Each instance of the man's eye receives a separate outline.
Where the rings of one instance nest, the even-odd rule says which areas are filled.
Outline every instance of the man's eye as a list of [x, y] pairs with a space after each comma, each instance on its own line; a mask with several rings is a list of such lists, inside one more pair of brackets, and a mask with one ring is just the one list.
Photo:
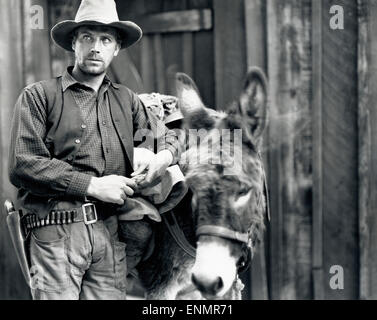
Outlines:
[[104, 38], [103, 41], [105, 44], [111, 43], [112, 42], [111, 39], [107, 38]]
[[90, 39], [92, 38], [88, 35], [84, 35], [83, 38], [83, 40], [88, 41], [92, 40]]

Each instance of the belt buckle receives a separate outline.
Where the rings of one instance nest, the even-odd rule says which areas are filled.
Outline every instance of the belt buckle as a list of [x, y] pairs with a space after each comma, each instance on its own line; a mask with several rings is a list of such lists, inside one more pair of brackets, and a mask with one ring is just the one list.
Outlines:
[[86, 203], [82, 205], [83, 216], [85, 225], [89, 225], [94, 223], [98, 221], [98, 218], [95, 205], [94, 203]]

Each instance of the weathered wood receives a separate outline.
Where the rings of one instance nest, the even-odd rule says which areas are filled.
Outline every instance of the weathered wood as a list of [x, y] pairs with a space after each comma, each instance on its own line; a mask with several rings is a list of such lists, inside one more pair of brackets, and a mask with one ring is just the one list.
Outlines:
[[[213, 35], [214, 28], [211, 30], [206, 30], [199, 32], [193, 32], [193, 77], [201, 93], [202, 98], [206, 105], [213, 108], [215, 107], [215, 79], [214, 58], [214, 33]], [[212, 0], [187, 0], [187, 9], [198, 9], [213, 8]]]
[[[23, 33], [24, 37], [23, 46], [24, 62], [25, 60], [24, 69], [24, 73], [25, 83], [27, 84], [51, 78], [51, 65], [50, 50], [49, 46], [50, 42], [50, 36], [48, 10], [48, 5], [47, 0], [26, 0], [24, 3], [24, 15], [23, 19], [24, 23]], [[31, 20], [32, 16], [29, 8], [36, 5], [43, 9], [43, 27], [41, 24], [41, 29], [31, 29]], [[42, 21], [38, 22], [42, 24]]]
[[359, 294], [360, 299], [367, 299], [371, 296], [370, 287], [371, 282], [369, 269], [370, 241], [370, 236], [371, 230], [368, 225], [370, 188], [371, 184], [369, 171], [371, 164], [371, 132], [370, 113], [368, 104], [369, 102], [369, 88], [368, 75], [370, 59], [369, 60], [370, 40], [370, 35], [368, 32], [368, 27], [370, 16], [369, 12], [370, 8], [368, 0], [358, 0], [358, 23], [359, 29], [358, 38], [358, 94], [359, 98], [358, 105], [359, 152], [359, 166], [358, 170], [359, 180], [359, 262], [360, 265]]
[[[248, 68], [254, 66], [258, 66], [267, 72], [266, 67], [266, 46], [267, 42], [266, 23], [266, 2], [262, 0], [245, 0], [244, 3], [245, 28], [246, 36], [246, 48], [247, 64]], [[254, 300], [264, 300], [268, 299], [268, 289], [267, 276], [268, 272], [266, 264], [266, 246], [264, 242], [262, 242], [254, 256], [250, 270], [250, 287], [250, 298]]]
[[[323, 21], [331, 21], [330, 7], [337, 4], [344, 8], [344, 30], [331, 30], [329, 23], [323, 23], [323, 83], [322, 87], [323, 97], [323, 120], [322, 124], [323, 132], [323, 198], [324, 256], [325, 287], [325, 299], [353, 299], [358, 298], [359, 286], [358, 273], [359, 273], [358, 242], [358, 163], [357, 155], [358, 149], [357, 102], [358, 93], [357, 74], [357, 39], [358, 35], [357, 14], [357, 1], [339, 0], [323, 1]], [[330, 278], [329, 269], [334, 265], [341, 265], [344, 269], [344, 290], [334, 290], [328, 285]]]
[[183, 71], [191, 77], [193, 76], [193, 34], [186, 31], [183, 35], [183, 40], [182, 38], [183, 44], [183, 53], [182, 51], [183, 57]]
[[0, 135], [0, 245], [0, 299], [29, 299], [30, 295], [18, 263], [5, 221], [5, 214], [3, 206], [5, 199], [15, 199], [15, 190], [8, 180], [8, 153], [10, 141], [10, 128], [14, 105], [25, 83], [23, 73], [23, 56], [22, 52], [23, 34], [23, 22], [21, 18], [24, 13], [23, 1], [17, 0], [12, 1], [0, 0], [0, 27], [1, 31], [0, 36], [0, 61], [2, 62], [0, 70]]
[[[283, 214], [281, 202], [281, 197], [277, 196], [281, 193], [281, 185], [279, 173], [281, 170], [281, 165], [278, 159], [280, 159], [280, 150], [277, 148], [268, 149], [269, 166], [268, 167], [271, 204], [270, 243], [270, 291], [271, 299], [280, 299], [280, 295], [282, 284], [282, 277], [283, 269], [282, 265], [283, 241], [283, 233], [281, 228], [283, 221]], [[268, 48], [268, 55], [269, 65], [268, 70], [270, 94], [270, 121], [268, 136], [268, 143], [271, 144], [271, 139], [276, 136], [277, 132], [274, 132], [273, 120], [271, 118], [274, 113], [274, 108], [277, 102], [276, 93], [278, 89], [278, 84], [273, 79], [278, 79], [278, 59], [272, 55], [276, 52], [278, 44], [277, 24], [276, 17], [277, 13], [273, 2], [267, 1]]]
[[194, 32], [204, 30], [208, 30], [212, 28], [212, 15], [211, 10], [207, 9], [201, 10], [172, 11], [168, 12], [154, 14], [150, 14], [145, 16], [140, 17], [137, 22], [140, 26], [145, 34], [158, 33], [183, 32]]
[[359, 23], [358, 60], [358, 90], [359, 100], [358, 104], [359, 152], [359, 169], [358, 167], [359, 188], [358, 192], [359, 198], [359, 260], [360, 268], [359, 293], [361, 299], [377, 299], [377, 254], [375, 249], [377, 242], [377, 219], [376, 215], [377, 209], [377, 180], [376, 182], [377, 168], [376, 162], [377, 160], [377, 132], [375, 124], [377, 120], [376, 104], [377, 100], [377, 91], [375, 86], [377, 79], [376, 73], [377, 69], [377, 56], [376, 51], [377, 43], [375, 36], [377, 29], [377, 24], [374, 17], [377, 13], [377, 2], [369, 0], [358, 0]]
[[[220, 109], [224, 108], [238, 96], [243, 85], [243, 80], [247, 71], [246, 62], [246, 45], [245, 41], [244, 6], [243, 0], [236, 0], [232, 1], [224, 0], [216, 0], [213, 4], [214, 16], [215, 70], [216, 102], [216, 107]], [[231, 21], [233, 27], [230, 27], [226, 21]]]
[[311, 76], [311, 1], [271, 1], [267, 1], [268, 57], [268, 70], [270, 86], [270, 121], [268, 142], [269, 150], [269, 171], [271, 194], [271, 231], [270, 260], [271, 298], [276, 299], [311, 299], [311, 207], [308, 201], [312, 186], [311, 173], [311, 135], [310, 114], [311, 106], [310, 102]]
[[324, 23], [322, 19], [322, 0], [312, 0], [312, 65], [313, 73], [312, 106], [313, 140], [313, 193], [312, 234], [313, 252], [312, 256], [313, 262], [313, 291], [314, 299], [324, 299], [324, 286], [323, 263], [323, 206], [322, 202], [323, 186], [322, 155], [322, 142], [323, 138], [322, 125], [322, 60], [322, 24]]
[[[51, 28], [57, 23], [61, 21], [70, 19], [74, 19], [75, 15], [80, 4], [80, 1], [74, 0], [61, 1], [59, 0], [48, 0], [49, 24], [49, 28]], [[59, 47], [52, 41], [50, 41], [50, 45], [52, 76], [55, 77], [62, 75], [66, 69], [68, 65], [73, 65], [74, 61], [74, 54], [63, 49]]]
[[150, 37], [151, 36], [144, 36], [141, 42], [141, 75], [144, 86], [145, 91], [148, 92], [152, 92], [154, 89], [154, 71], [153, 60], [152, 41]]
[[266, 70], [266, 25], [266, 0], [245, 0], [245, 20], [246, 40], [247, 60], [247, 64], [248, 68], [254, 66], [258, 66], [265, 70]]
[[164, 93], [166, 92], [165, 77], [165, 69], [163, 57], [162, 39], [160, 34], [156, 34], [152, 36], [153, 40], [154, 55], [155, 61], [155, 87], [157, 90], [157, 92]]

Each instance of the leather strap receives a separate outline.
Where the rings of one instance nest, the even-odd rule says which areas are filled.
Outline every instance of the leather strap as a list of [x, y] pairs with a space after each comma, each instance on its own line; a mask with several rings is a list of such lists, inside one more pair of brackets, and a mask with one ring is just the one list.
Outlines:
[[238, 241], [247, 244], [249, 244], [249, 237], [248, 233], [243, 233], [231, 230], [227, 228], [219, 226], [213, 225], [203, 225], [198, 227], [196, 232], [197, 236], [204, 235], [217, 236], [223, 238], [225, 238]]
[[173, 212], [169, 211], [163, 215], [168, 215], [170, 216], [173, 223], [171, 225], [169, 222], [167, 218], [165, 216], [164, 219], [163, 219], [170, 233], [174, 239], [181, 249], [193, 258], [197, 257], [196, 256], [196, 250], [188, 241], [185, 236], [183, 232], [180, 228], [176, 219]]

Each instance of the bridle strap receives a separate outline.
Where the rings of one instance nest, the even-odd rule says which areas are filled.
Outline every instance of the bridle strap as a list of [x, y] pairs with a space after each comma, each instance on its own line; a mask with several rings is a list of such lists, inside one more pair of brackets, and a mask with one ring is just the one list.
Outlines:
[[163, 215], [169, 216], [172, 220], [172, 225], [168, 222], [167, 218], [164, 217], [163, 219], [171, 235], [180, 248], [190, 256], [195, 259], [196, 255], [196, 248], [193, 247], [189, 242], [185, 236], [179, 225], [173, 212], [174, 211], [170, 211], [166, 213]]
[[243, 233], [228, 229], [228, 228], [220, 226], [210, 225], [202, 225], [197, 228], [196, 235], [199, 236], [204, 235], [215, 236], [228, 239], [235, 240], [242, 243], [249, 245], [250, 240], [249, 239], [249, 234], [247, 233]]

